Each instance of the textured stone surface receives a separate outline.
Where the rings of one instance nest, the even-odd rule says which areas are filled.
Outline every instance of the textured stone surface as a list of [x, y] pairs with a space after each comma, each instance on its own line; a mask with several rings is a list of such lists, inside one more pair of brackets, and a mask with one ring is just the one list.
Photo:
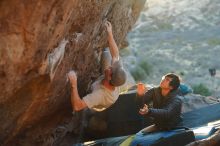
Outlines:
[[[135, 22], [146, 0], [106, 0], [102, 1], [98, 0], [52, 0], [48, 1], [42, 0], [1, 0], [0, 3], [0, 96], [0, 140], [2, 145], [56, 145], [65, 134], [71, 131], [75, 131], [75, 135], [72, 135], [73, 139], [77, 139], [80, 130], [78, 130], [82, 116], [79, 114], [76, 118], [71, 120], [70, 92], [66, 74], [70, 69], [75, 69], [78, 75], [79, 90], [81, 97], [87, 93], [92, 81], [100, 75], [98, 63], [101, 49], [107, 46], [106, 34], [104, 29], [103, 22], [106, 18], [112, 22], [114, 35], [117, 43], [120, 46], [124, 44], [126, 35]], [[60, 126], [65, 124], [68, 128]]]
[[219, 99], [215, 97], [209, 96], [203, 96], [198, 94], [194, 94], [190, 93], [191, 94], [187, 94], [184, 96], [178, 96], [182, 99], [183, 103], [182, 110], [183, 113], [195, 110], [196, 109], [203, 108], [201, 107], [210, 106], [208, 105], [219, 103]]
[[219, 130], [217, 131], [216, 132], [216, 133], [209, 137], [209, 138], [193, 142], [185, 146], [219, 146], [220, 144], [220, 130]]

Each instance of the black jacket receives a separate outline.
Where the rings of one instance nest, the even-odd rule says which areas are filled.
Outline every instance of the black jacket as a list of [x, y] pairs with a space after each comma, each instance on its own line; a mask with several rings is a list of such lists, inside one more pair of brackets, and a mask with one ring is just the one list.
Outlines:
[[145, 102], [153, 101], [153, 108], [149, 108], [149, 112], [147, 115], [152, 117], [154, 118], [154, 122], [158, 128], [163, 129], [170, 129], [176, 126], [180, 123], [181, 119], [181, 115], [182, 101], [177, 96], [177, 91], [174, 91], [167, 95], [167, 97], [163, 97], [161, 94], [161, 88], [159, 87], [158, 87], [150, 89], [148, 92], [145, 93], [144, 98]]

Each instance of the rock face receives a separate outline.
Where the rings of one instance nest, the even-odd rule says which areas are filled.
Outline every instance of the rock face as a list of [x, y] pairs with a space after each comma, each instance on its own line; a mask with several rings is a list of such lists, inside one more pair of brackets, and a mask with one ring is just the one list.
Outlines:
[[219, 99], [215, 97], [209, 96], [204, 96], [197, 94], [193, 94], [191, 93], [183, 96], [179, 96], [183, 102], [182, 109], [182, 111], [183, 113], [195, 110], [196, 109], [203, 108], [201, 107], [210, 106], [208, 105], [219, 103]]
[[[135, 22], [146, 0], [106, 0], [102, 1], [94, 0], [53, 0], [49, 1], [39, 0], [1, 0], [0, 3], [0, 101], [0, 141], [2, 145], [54, 145], [66, 134], [58, 134], [56, 127], [63, 123], [69, 123], [71, 119], [70, 92], [66, 74], [69, 70], [73, 69], [77, 72], [78, 78], [79, 91], [81, 96], [87, 93], [92, 81], [100, 75], [99, 66], [99, 62], [100, 52], [102, 48], [107, 47], [106, 33], [104, 28], [103, 21], [107, 19], [112, 22], [114, 36], [119, 47], [124, 44], [126, 35]], [[81, 118], [79, 113], [78, 119], [72, 120], [73, 124], [69, 129], [77, 127]], [[75, 135], [72, 135], [73, 140], [79, 134], [76, 129]]]
[[193, 142], [185, 146], [219, 146], [220, 144], [220, 130], [219, 130], [217, 131], [216, 132], [216, 133], [209, 137], [209, 138]]

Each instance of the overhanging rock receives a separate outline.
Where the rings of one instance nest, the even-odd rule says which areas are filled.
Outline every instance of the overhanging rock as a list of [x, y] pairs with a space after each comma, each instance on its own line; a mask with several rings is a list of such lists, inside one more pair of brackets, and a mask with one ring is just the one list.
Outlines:
[[[94, 0], [89, 1], [81, 0], [53, 0], [49, 1], [41, 0], [32, 1], [18, 0], [1, 0], [0, 5], [1, 12], [0, 15], [0, 140], [2, 145], [23, 145], [55, 145], [64, 135], [53, 135], [59, 124], [71, 122], [71, 117], [70, 94], [69, 85], [66, 79], [66, 75], [69, 70], [74, 69], [78, 75], [79, 91], [81, 96], [85, 95], [89, 90], [91, 82], [100, 75], [98, 59], [102, 48], [107, 47], [106, 33], [104, 28], [103, 21], [107, 19], [112, 22], [115, 39], [120, 48], [128, 32], [134, 24], [146, 0], [106, 0], [102, 1]], [[76, 126], [81, 120], [81, 115], [73, 121], [72, 127]], [[76, 139], [78, 133], [76, 129], [75, 135], [72, 139]], [[65, 45], [60, 46], [61, 42], [65, 39]]]

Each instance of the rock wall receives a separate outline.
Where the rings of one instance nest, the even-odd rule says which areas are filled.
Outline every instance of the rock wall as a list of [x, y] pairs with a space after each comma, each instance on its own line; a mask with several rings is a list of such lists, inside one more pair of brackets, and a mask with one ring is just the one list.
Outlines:
[[[66, 75], [69, 70], [74, 69], [77, 73], [78, 77], [79, 91], [81, 96], [86, 94], [93, 80], [100, 75], [99, 66], [99, 59], [101, 49], [108, 46], [103, 21], [107, 19], [112, 22], [114, 35], [117, 43], [121, 48], [124, 43], [126, 34], [134, 24], [146, 0], [64, 0], [52, 0], [48, 1], [42, 0], [1, 0], [0, 3], [0, 96], [0, 144], [5, 145], [56, 145], [55, 139], [58, 142], [64, 135], [57, 134], [56, 127], [63, 123], [73, 122], [71, 129], [78, 126], [81, 116], [75, 120], [71, 120], [70, 91]], [[76, 131], [72, 138], [76, 139], [78, 132]]]
[[220, 130], [218, 130], [214, 133], [216, 134], [214, 134], [208, 138], [201, 140], [196, 141], [191, 143], [185, 146], [219, 146], [220, 144]]

